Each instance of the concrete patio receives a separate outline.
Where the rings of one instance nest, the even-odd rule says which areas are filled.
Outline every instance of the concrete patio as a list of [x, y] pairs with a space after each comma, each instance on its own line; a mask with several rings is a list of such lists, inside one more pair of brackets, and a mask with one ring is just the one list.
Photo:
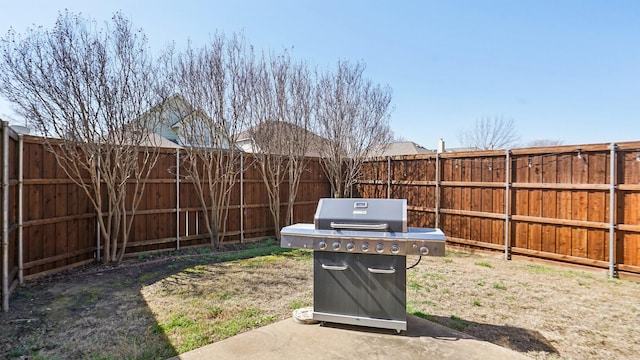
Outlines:
[[265, 360], [288, 359], [392, 359], [396, 360], [411, 359], [527, 359], [522, 354], [475, 338], [421, 318], [407, 315], [407, 332], [399, 335], [391, 330], [329, 324], [322, 326], [318, 324], [301, 324], [291, 318], [199, 348], [172, 358], [174, 360], [235, 359], [256, 359]]

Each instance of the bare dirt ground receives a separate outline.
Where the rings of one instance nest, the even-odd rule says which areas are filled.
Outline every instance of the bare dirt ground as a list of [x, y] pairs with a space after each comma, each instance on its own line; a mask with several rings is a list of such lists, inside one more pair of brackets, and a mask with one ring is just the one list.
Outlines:
[[[230, 261], [216, 254], [193, 254], [131, 259], [117, 268], [93, 265], [32, 281], [18, 288], [11, 298], [11, 310], [0, 314], [0, 359], [162, 359], [261, 326], [290, 317], [293, 309], [312, 305], [312, 262], [310, 253], [297, 251]], [[407, 290], [408, 312], [539, 359], [633, 359], [640, 351], [640, 284], [628, 281], [607, 279], [604, 271], [583, 271], [517, 260], [505, 261], [497, 256], [450, 250], [444, 258], [423, 258], [419, 265], [408, 271]], [[408, 265], [417, 260], [409, 256]]]

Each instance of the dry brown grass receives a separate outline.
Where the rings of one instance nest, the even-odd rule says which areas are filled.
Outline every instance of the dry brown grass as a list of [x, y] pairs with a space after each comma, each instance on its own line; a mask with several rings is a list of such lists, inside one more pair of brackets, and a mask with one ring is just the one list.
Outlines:
[[551, 265], [544, 265], [519, 260], [505, 261], [497, 256], [474, 254], [462, 252], [449, 252], [446, 258], [430, 258], [408, 274], [408, 291], [409, 311], [419, 312], [437, 322], [450, 326], [477, 337], [524, 353], [534, 358], [601, 359], [636, 358], [640, 350], [640, 284], [628, 281], [608, 279], [604, 271], [577, 270]]
[[[109, 269], [96, 266], [29, 283], [18, 290], [11, 300], [12, 312], [0, 314], [0, 358], [60, 359], [67, 358], [110, 359], [133, 358], [163, 358], [291, 316], [292, 309], [310, 305], [312, 301], [312, 263], [309, 253], [296, 252], [225, 262], [211, 256], [179, 257]], [[607, 279], [604, 272], [583, 271], [519, 261], [505, 261], [496, 256], [450, 251], [444, 258], [424, 258], [420, 265], [408, 271], [407, 296], [409, 312], [539, 359], [554, 358], [580, 359], [587, 358], [635, 358], [640, 351], [640, 283]], [[410, 256], [408, 264], [416, 260]]]

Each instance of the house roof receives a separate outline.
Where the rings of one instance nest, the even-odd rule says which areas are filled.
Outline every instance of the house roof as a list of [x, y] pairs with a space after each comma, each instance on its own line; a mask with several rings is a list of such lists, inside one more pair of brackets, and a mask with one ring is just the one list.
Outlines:
[[445, 152], [451, 153], [456, 152], [464, 152], [481, 151], [479, 148], [475, 147], [460, 147], [456, 148], [449, 148], [445, 149]]
[[275, 154], [287, 154], [286, 149], [277, 149], [272, 146], [266, 146], [263, 142], [272, 140], [277, 136], [281, 136], [281, 139], [275, 139], [275, 144], [279, 143], [284, 144], [297, 141], [295, 135], [306, 134], [309, 145], [304, 155], [306, 156], [319, 157], [321, 153], [320, 150], [327, 140], [318, 135], [295, 124], [277, 121], [266, 121], [248, 129], [238, 135], [236, 142], [238, 144], [250, 142], [250, 146], [244, 148], [245, 151], [268, 151]]
[[[154, 126], [153, 130], [157, 136], [149, 142], [162, 144], [162, 147], [180, 147], [193, 146], [198, 147], [221, 146], [224, 150], [229, 148], [229, 142], [222, 136], [216, 137], [215, 133], [222, 128], [208, 117], [208, 115], [191, 104], [181, 94], [175, 94], [150, 109], [141, 116], [157, 116], [157, 122]], [[214, 134], [209, 133], [211, 129], [215, 129]], [[198, 125], [199, 122], [204, 122], [204, 126]]]
[[401, 142], [395, 142], [387, 144], [372, 152], [372, 157], [393, 156], [403, 155], [407, 155], [424, 154], [432, 153], [435, 151], [427, 149], [420, 145], [414, 142], [410, 141], [403, 141]]
[[184, 147], [158, 134], [149, 131], [149, 136], [148, 140], [140, 144], [142, 146], [153, 146], [163, 148], [182, 148]]

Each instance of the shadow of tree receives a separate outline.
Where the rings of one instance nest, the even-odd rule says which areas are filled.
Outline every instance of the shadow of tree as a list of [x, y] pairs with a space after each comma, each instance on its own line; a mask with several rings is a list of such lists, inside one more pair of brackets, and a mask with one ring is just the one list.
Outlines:
[[159, 327], [153, 313], [146, 303], [140, 291], [146, 282], [152, 281], [166, 275], [156, 270], [150, 272], [143, 266], [110, 268], [96, 263], [81, 268], [73, 269], [25, 283], [12, 296], [13, 305], [10, 312], [0, 313], [0, 359], [27, 358], [128, 358], [145, 359], [166, 358], [178, 354], [163, 329]]
[[[146, 255], [131, 259], [117, 266], [95, 263], [61, 272], [27, 282], [12, 294], [11, 312], [0, 312], [0, 359], [27, 358], [92, 358], [117, 359], [124, 358], [147, 359], [167, 358], [177, 355], [179, 350], [170, 338], [172, 326], [179, 326], [177, 320], [169, 324], [160, 322], [157, 317], [157, 308], [152, 308], [143, 290], [148, 286], [163, 281], [181, 293], [194, 293], [197, 297], [200, 291], [197, 286], [205, 277], [218, 276], [210, 272], [207, 265], [234, 260], [245, 260], [236, 267], [228, 269], [228, 273], [260, 272], [261, 267], [272, 259], [264, 256], [271, 255], [302, 257], [310, 254], [299, 254], [293, 249], [286, 249], [267, 241], [222, 253], [206, 251], [192, 253], [188, 250], [178, 254], [160, 255]], [[258, 276], [251, 276], [238, 285], [247, 288], [258, 288], [274, 285], [291, 288], [296, 281], [305, 280], [292, 276], [266, 280]], [[158, 298], [167, 295], [159, 292]]]

